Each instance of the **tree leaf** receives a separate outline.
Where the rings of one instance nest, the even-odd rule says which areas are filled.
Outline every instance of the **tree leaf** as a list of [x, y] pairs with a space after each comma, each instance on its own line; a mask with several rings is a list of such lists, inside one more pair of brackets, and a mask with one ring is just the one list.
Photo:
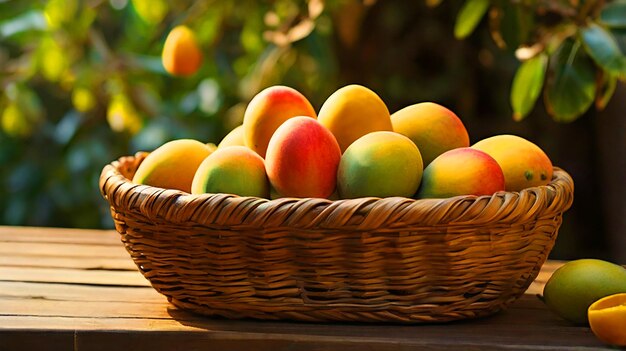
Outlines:
[[603, 72], [602, 79], [598, 82], [597, 87], [597, 91], [595, 101], [595, 105], [598, 110], [602, 110], [605, 108], [612, 97], [615, 91], [617, 83], [617, 76], [609, 73]]
[[602, 10], [600, 16], [600, 21], [604, 24], [610, 27], [621, 28], [626, 28], [626, 1], [617, 1], [606, 4]]
[[626, 52], [626, 27], [625, 29], [621, 29], [613, 28], [610, 32], [613, 37], [614, 37], [616, 42], [618, 46], [622, 52]]
[[594, 101], [595, 93], [595, 69], [593, 63], [581, 48], [580, 42], [568, 38], [559, 48], [550, 59], [549, 68], [550, 74], [548, 78], [544, 92], [544, 99], [548, 112], [552, 115], [554, 120], [561, 122], [570, 122], [575, 120], [589, 108]]
[[520, 45], [527, 44], [532, 30], [535, 26], [536, 19], [534, 13], [524, 6], [511, 6], [510, 4], [506, 4], [501, 7], [502, 15], [501, 15], [499, 28], [501, 36], [506, 45], [507, 48], [512, 51], [518, 48]]
[[474, 30], [484, 16], [489, 6], [489, 0], [467, 0], [459, 12], [455, 23], [454, 34], [457, 39], [462, 39], [470, 35]]
[[606, 29], [595, 23], [591, 23], [589, 26], [580, 29], [580, 35], [585, 49], [594, 61], [606, 71], [616, 74], [621, 74], [626, 72], [626, 57], [623, 56], [615, 39]]
[[548, 59], [546, 55], [542, 53], [522, 63], [517, 71], [512, 84], [510, 99], [513, 110], [513, 117], [515, 121], [520, 121], [531, 111], [534, 106], [543, 86]]

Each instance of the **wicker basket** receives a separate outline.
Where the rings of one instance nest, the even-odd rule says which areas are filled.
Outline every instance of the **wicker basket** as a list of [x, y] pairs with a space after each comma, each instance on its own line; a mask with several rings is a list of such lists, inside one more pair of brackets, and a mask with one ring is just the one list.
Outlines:
[[567, 173], [556, 167], [551, 184], [518, 192], [500, 192], [490, 196], [462, 196], [445, 199], [367, 198], [333, 201], [322, 199], [280, 199], [272, 200], [221, 194], [192, 195], [179, 191], [134, 184], [129, 181], [147, 153], [140, 153], [133, 157], [124, 157], [104, 167], [100, 179], [100, 191], [109, 202], [117, 231], [136, 265], [157, 291], [166, 296], [175, 306], [198, 313], [233, 318], [284, 319], [307, 321], [397, 322], [403, 323], [440, 322], [479, 317], [497, 312], [521, 296], [537, 275], [555, 241], [562, 217], [573, 201], [573, 181]]

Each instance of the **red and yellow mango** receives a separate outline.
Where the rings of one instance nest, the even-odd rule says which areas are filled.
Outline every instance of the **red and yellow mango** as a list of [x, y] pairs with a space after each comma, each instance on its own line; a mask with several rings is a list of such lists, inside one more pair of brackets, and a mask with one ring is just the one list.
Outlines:
[[432, 161], [424, 170], [421, 186], [417, 194], [417, 198], [445, 198], [462, 195], [491, 195], [496, 192], [505, 190], [504, 175], [498, 163], [490, 155], [472, 148], [467, 147], [455, 149], [445, 152]]
[[233, 194], [241, 196], [251, 196], [265, 198], [269, 198], [269, 183], [266, 174], [264, 160], [257, 154], [248, 148], [243, 146], [229, 146], [217, 150], [205, 159], [198, 168], [193, 179], [191, 190], [192, 194], [215, 193], [222, 193]]
[[341, 151], [335, 137], [314, 118], [299, 116], [287, 120], [276, 130], [269, 143], [265, 160], [267, 172], [270, 182], [279, 197], [320, 198], [327, 198], [334, 192], [336, 185], [337, 168], [341, 157]]
[[257, 153], [262, 157], [266, 155], [268, 144], [276, 129], [288, 119], [297, 116], [306, 116], [316, 118], [316, 114], [314, 109], [306, 97], [296, 90], [292, 88], [284, 86], [273, 86], [263, 90], [252, 99], [244, 112], [243, 131], [244, 144]]

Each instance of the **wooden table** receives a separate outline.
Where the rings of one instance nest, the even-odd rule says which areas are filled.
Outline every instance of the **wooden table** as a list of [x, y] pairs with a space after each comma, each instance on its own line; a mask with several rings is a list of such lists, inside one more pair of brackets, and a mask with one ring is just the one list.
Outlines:
[[507, 310], [494, 316], [476, 320], [434, 325], [313, 324], [288, 322], [238, 321], [200, 317], [178, 309], [167, 302], [166, 298], [156, 292], [137, 270], [114, 231], [7, 227], [0, 226], [0, 350], [143, 350], [347, 350], [510, 350], [514, 349], [573, 350], [609, 349], [594, 337], [589, 328], [573, 326], [551, 313], [535, 296], [560, 262], [548, 262], [527, 293]]

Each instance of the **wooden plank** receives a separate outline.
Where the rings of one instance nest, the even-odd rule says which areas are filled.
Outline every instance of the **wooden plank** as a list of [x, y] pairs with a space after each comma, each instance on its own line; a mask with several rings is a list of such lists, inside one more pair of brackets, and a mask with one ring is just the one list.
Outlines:
[[[84, 301], [76, 300], [72, 301], [64, 300], [32, 299], [20, 297], [12, 298], [8, 297], [0, 300], [0, 314], [7, 315], [40, 316], [75, 317], [118, 318], [172, 318], [172, 313], [179, 319], [197, 319], [195, 316], [161, 301], [161, 303], [147, 303], [143, 301], [134, 301], [124, 300], [124, 296], [120, 293], [113, 297], [114, 301]], [[513, 325], [527, 325], [530, 320], [537, 319], [538, 310], [528, 311], [512, 308], [502, 315], [516, 314], [516, 318], [506, 323], [509, 327]], [[485, 321], [493, 320], [493, 318]]]
[[153, 303], [167, 304], [167, 299], [151, 287], [116, 287], [64, 284], [42, 283], [12, 282], [0, 282], [0, 300], [9, 298], [14, 299], [39, 299], [69, 301], [128, 302]]
[[[64, 305], [37, 305], [33, 309], [43, 311], [46, 315], [34, 315], [22, 314], [8, 315], [3, 313], [3, 317], [30, 317], [15, 319], [25, 321], [19, 328], [56, 328], [62, 324], [67, 328], [86, 329], [140, 330], [156, 329], [152, 323], [155, 319], [177, 323], [159, 322], [170, 329], [176, 326], [176, 330], [200, 329], [245, 332], [251, 330], [266, 333], [280, 331], [284, 333], [298, 333], [336, 335], [387, 335], [410, 339], [414, 333], [426, 332], [437, 334], [450, 333], [450, 334], [474, 332], [481, 329], [484, 334], [512, 333], [533, 331], [542, 333], [552, 331], [571, 331], [584, 332], [589, 328], [573, 326], [544, 310], [534, 314], [536, 317], [529, 316], [525, 323], [514, 322], [519, 318], [518, 310], [509, 310], [493, 316], [476, 320], [455, 322], [443, 324], [428, 324], [406, 325], [382, 324], [301, 323], [266, 321], [213, 319], [192, 314], [178, 309], [170, 305], [166, 306], [159, 311], [154, 304], [144, 306], [151, 315], [147, 314], [140, 318], [135, 318], [139, 308], [129, 309], [111, 318], [105, 318], [110, 312], [130, 307], [122, 303], [116, 303], [108, 310], [98, 307], [93, 308], [100, 315], [84, 316], [82, 312], [75, 316], [55, 315]], [[18, 328], [16, 323], [0, 323], [0, 328]], [[54, 323], [46, 322], [47, 315], [54, 319]], [[89, 308], [85, 302], [79, 306]], [[91, 323], [82, 323], [89, 319]]]
[[[159, 304], [163, 311], [168, 310], [169, 315], [179, 317], [188, 314], [184, 311], [175, 309], [167, 303], [167, 299], [151, 288], [116, 288], [92, 286], [75, 286], [59, 284], [18, 283], [1, 282], [0, 287], [0, 303], [9, 301], [11, 308], [0, 308], [0, 314], [16, 314], [26, 315], [43, 313], [47, 315], [71, 317], [82, 317], [86, 316], [99, 317], [104, 317], [98, 314], [103, 310], [110, 311], [119, 309], [115, 303], [123, 303], [124, 309], [142, 309], [145, 303]], [[506, 324], [525, 325], [530, 320], [537, 319], [536, 313], [546, 309], [536, 298], [528, 296], [521, 299], [510, 307], [506, 313], [514, 313], [517, 317]], [[488, 323], [501, 316], [499, 315], [494, 317], [472, 321], [472, 323]], [[553, 314], [546, 314], [550, 319], [548, 324], [558, 325], [559, 320]], [[94, 311], [91, 305], [80, 306], [73, 303], [78, 302], [97, 302], [93, 305]], [[57, 303], [50, 305], [49, 301], [66, 302], [70, 304]], [[40, 308], [43, 312], [33, 309]], [[132, 302], [136, 305], [127, 305]], [[151, 316], [144, 315], [146, 318]]]
[[541, 273], [548, 274], [548, 276], [552, 275], [552, 273], [566, 263], [565, 261], [555, 260], [549, 260], [544, 263], [544, 264], [541, 269]]
[[0, 255], [0, 267], [31, 267], [54, 268], [66, 268], [92, 270], [121, 270], [134, 271], [138, 269], [130, 257], [122, 258], [80, 257], [54, 257], [46, 256], [34, 258], [30, 256]]
[[[446, 337], [434, 338], [430, 336], [400, 340], [374, 335], [363, 335], [355, 337], [292, 334], [248, 332], [244, 333], [235, 333], [209, 330], [205, 331], [182, 331], [174, 332], [153, 331], [137, 333], [123, 333], [105, 330], [105, 331], [71, 331], [51, 333], [57, 338], [63, 335], [65, 344], [72, 339], [74, 350], [86, 351], [111, 350], [123, 345], [124, 349], [157, 350], [224, 350], [237, 351], [241, 350], [308, 351], [331, 350], [360, 351], [374, 350], [385, 351], [426, 350], [509, 350], [513, 349], [560, 350], [611, 350], [597, 343], [580, 345], [575, 343], [580, 338], [570, 338], [559, 344], [550, 343], [543, 344], [541, 339], [534, 337], [513, 339], [509, 336], [496, 335], [488, 339], [473, 335], [466, 337], [457, 337], [453, 335]], [[33, 337], [46, 340], [49, 333], [24, 331], [11, 334], [11, 338], [30, 343], [27, 339]], [[57, 350], [46, 343], [34, 344], [43, 347], [36, 350]], [[21, 343], [11, 342], [15, 347], [10, 350], [32, 350], [22, 347]], [[0, 338], [4, 335], [0, 330]]]
[[81, 270], [54, 268], [11, 267], [0, 267], [0, 281], [38, 282], [101, 285], [124, 286], [150, 286], [149, 282], [137, 271], [111, 271]]
[[0, 302], [0, 315], [29, 316], [75, 317], [112, 318], [112, 319], [123, 318], [139, 318], [168, 319], [172, 317], [168, 313], [167, 304], [160, 303], [130, 302], [108, 301], [69, 301], [37, 299], [9, 298], [3, 298]]
[[0, 329], [0, 350], [15, 351], [30, 351], [35, 350], [40, 351], [71, 350], [77, 350], [74, 338], [70, 332], [48, 331], [35, 331], [35, 330], [16, 332], [17, 331], [8, 331], [3, 333]]
[[15, 230], [0, 226], [0, 242], [26, 242], [49, 243], [91, 244], [104, 245], [121, 245], [120, 235], [115, 231], [108, 230], [92, 231], [84, 231], [72, 229], [54, 230], [48, 231], [43, 228], [40, 230]]
[[[181, 320], [195, 320], [199, 318], [205, 322], [212, 323], [212, 319], [197, 316], [167, 303], [164, 297], [157, 295], [155, 300], [143, 300], [141, 296], [147, 293], [145, 288], [139, 293], [126, 299], [125, 291], [95, 298], [80, 294], [79, 298], [72, 300], [68, 300], [67, 292], [63, 291], [55, 295], [54, 291], [47, 295], [27, 297], [22, 296], [4, 297], [0, 309], [0, 315], [46, 316], [65, 317], [71, 318], [80, 317], [109, 318], [135, 317], [140, 318], [166, 318], [170, 317]], [[505, 325], [509, 328], [532, 325], [540, 325], [540, 328], [547, 327], [572, 327], [566, 321], [549, 312], [539, 300], [529, 296], [525, 296], [506, 310], [490, 317], [451, 323], [459, 325], [465, 324], [486, 325]], [[146, 307], [145, 304], [151, 304], [155, 306]], [[54, 299], [47, 299], [47, 297], [59, 297]]]
[[38, 330], [49, 331], [56, 330], [60, 331], [65, 330], [69, 331], [80, 330], [84, 331], [91, 330], [126, 331], [177, 331], [206, 330], [201, 327], [188, 326], [173, 318], [162, 319], [140, 318], [106, 318], [84, 317], [37, 316], [4, 315], [0, 314], [0, 330]]
[[[41, 324], [53, 319], [56, 330], [74, 331], [73, 325], [79, 324], [86, 326], [77, 331], [76, 335], [91, 335], [90, 331], [95, 331], [101, 339], [89, 339], [84, 346], [99, 344], [111, 345], [115, 335], [126, 335], [132, 338], [139, 338], [143, 335], [150, 334], [152, 341], [145, 340], [142, 349], [157, 347], [170, 335], [180, 343], [178, 349], [192, 349], [183, 343], [194, 334], [202, 335], [204, 340], [217, 339], [232, 342], [236, 341], [238, 346], [258, 349], [266, 340], [301, 342], [315, 342], [320, 349], [328, 349], [337, 342], [366, 346], [390, 344], [396, 347], [419, 346], [443, 346], [480, 345], [513, 349], [517, 346], [529, 346], [582, 347], [602, 348], [602, 344], [592, 336], [588, 327], [561, 327], [529, 325], [513, 325], [491, 323], [487, 326], [470, 323], [450, 323], [443, 325], [416, 325], [410, 326], [398, 325], [338, 324], [334, 323], [320, 324], [272, 322], [238, 321], [202, 319], [191, 320], [119, 318], [113, 319], [88, 317], [76, 318], [51, 317], [44, 320], [40, 317], [24, 316], [0, 316], [0, 336], [3, 325], [13, 325], [15, 330], [47, 330]], [[117, 339], [115, 344], [129, 346]]]
[[163, 333], [135, 333], [131, 335], [120, 333], [105, 334], [96, 332], [76, 333], [76, 345], [79, 350], [89, 350], [94, 351], [107, 350], [114, 345], [124, 345], [130, 349], [171, 350], [246, 350], [306, 351], [333, 350], [355, 351], [372, 350], [382, 351], [423, 350], [500, 350], [523, 349], [554, 350], [609, 350], [597, 341], [583, 337], [573, 331], [554, 334], [558, 339], [549, 338], [542, 335], [530, 335], [523, 339], [517, 335], [487, 334], [486, 336], [470, 331], [466, 333], [456, 334], [439, 327], [440, 332], [433, 335], [431, 327], [412, 327], [413, 336], [405, 338], [387, 336], [383, 333], [365, 334], [354, 336], [341, 336], [298, 334], [282, 334], [282, 330], [265, 333], [258, 332], [236, 333], [218, 331]]
[[[198, 351], [211, 350], [247, 351], [252, 350], [297, 351], [339, 350], [348, 351], [397, 351], [420, 350], [429, 351], [452, 350], [485, 351], [520, 349], [560, 351], [609, 350], [608, 348], [564, 346], [551, 346], [516, 344], [507, 345], [484, 341], [477, 343], [454, 340], [443, 340], [434, 342], [430, 340], [413, 340], [409, 343], [401, 343], [385, 340], [381, 341], [369, 338], [362, 340], [344, 340], [340, 338], [324, 338], [318, 337], [312, 340], [296, 338], [284, 339], [274, 338], [258, 335], [242, 338], [233, 339], [228, 335], [212, 333], [183, 332], [175, 333], [150, 332], [130, 335], [125, 333], [97, 332], [90, 331], [73, 334], [69, 332], [62, 333], [63, 341], [69, 345], [73, 340], [74, 350], [87, 351], [109, 350], [117, 348], [121, 345], [126, 349], [150, 350], [154, 351], [165, 350], [194, 350]], [[41, 343], [38, 338], [44, 338], [47, 342], [49, 335], [42, 333], [35, 333], [35, 340], [29, 340], [34, 337], [29, 333], [19, 333], [11, 336], [17, 340], [10, 340], [7, 349], [15, 351], [25, 350], [29, 351], [36, 350], [40, 351], [70, 349], [59, 346], [52, 342]]]
[[5, 226], [0, 226], [0, 236], [8, 235], [10, 236], [31, 235], [43, 237], [65, 236], [77, 238], [90, 237], [99, 237], [103, 235], [113, 237], [117, 235], [115, 230], [89, 229], [60, 228], [50, 227], [35, 227]]
[[213, 319], [194, 315], [170, 305], [165, 298], [156, 292], [136, 269], [114, 231], [0, 227], [0, 350], [51, 349], [99, 350], [119, 347], [158, 350], [181, 349], [207, 349], [248, 350], [252, 349], [299, 350], [339, 349], [348, 350], [405, 350], [420, 349], [505, 350], [516, 349], [577, 350], [605, 349], [586, 327], [576, 327], [554, 315], [532, 294], [540, 292], [550, 275], [562, 262], [549, 261], [524, 296], [506, 310], [491, 317], [438, 325], [418, 325], [303, 323]]
[[30, 257], [87, 257], [110, 258], [126, 258], [130, 256], [121, 243], [117, 246], [109, 245], [73, 244], [49, 243], [26, 243], [0, 242], [0, 255], [18, 255]]
[[542, 295], [544, 286], [555, 271], [566, 263], [563, 261], [553, 260], [549, 260], [544, 263], [538, 275], [535, 279], [531, 284], [525, 293], [534, 295], [538, 294]]
[[525, 293], [528, 294], [541, 294], [543, 293], [543, 289], [548, 279], [549, 279], [553, 272], [549, 272], [545, 271], [542, 270], [531, 284]]
[[[0, 315], [0, 341], [5, 329], [11, 331], [11, 339], [15, 338], [16, 331], [33, 332], [65, 330], [79, 338], [80, 350], [88, 350], [99, 345], [124, 345], [130, 347], [125, 341], [141, 340], [142, 349], [158, 350], [164, 345], [174, 349], [203, 349], [205, 345], [217, 346], [212, 340], [221, 340], [224, 344], [217, 349], [248, 350], [254, 345], [255, 349], [265, 349], [261, 346], [270, 341], [292, 346], [289, 350], [307, 350], [317, 344], [317, 349], [342, 348], [358, 345], [366, 350], [374, 346], [376, 350], [385, 345], [392, 345], [397, 349], [418, 347], [428, 349], [490, 349], [539, 348], [550, 346], [549, 350], [594, 349], [601, 349], [602, 345], [593, 336], [588, 328], [572, 326], [549, 312], [535, 298], [525, 296], [508, 310], [491, 317], [440, 325], [407, 325], [315, 323], [297, 323], [264, 321], [212, 319], [196, 316], [169, 305], [141, 303], [95, 303], [83, 302], [69, 306], [72, 302], [46, 301], [27, 306], [13, 307], [19, 314], [26, 309], [38, 315]], [[190, 339], [195, 341], [190, 344], [185, 343]]]

